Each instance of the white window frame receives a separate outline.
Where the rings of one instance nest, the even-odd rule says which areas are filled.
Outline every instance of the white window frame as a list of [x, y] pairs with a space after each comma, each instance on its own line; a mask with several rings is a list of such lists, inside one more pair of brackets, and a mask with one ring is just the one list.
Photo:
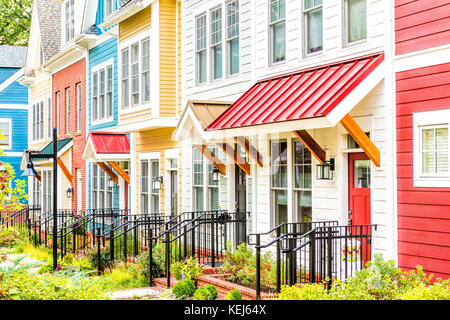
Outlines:
[[31, 139], [34, 143], [35, 142], [43, 141], [44, 137], [44, 100], [40, 100], [33, 103], [32, 102], [31, 115], [32, 132]]
[[60, 118], [61, 112], [61, 94], [59, 90], [58, 92], [57, 90], [55, 99], [57, 118], [57, 135], [60, 135], [61, 133], [61, 116]]
[[[302, 24], [303, 28], [303, 32], [302, 36], [303, 40], [303, 56], [305, 57], [309, 57], [323, 54], [325, 48], [324, 43], [324, 11], [324, 7], [323, 0], [321, 5], [314, 6], [308, 9], [305, 8], [305, 0], [301, 0], [302, 16], [303, 23]], [[307, 14], [312, 11], [313, 11], [319, 8], [323, 9], [322, 10], [322, 49], [319, 51], [308, 53], [308, 30], [307, 25], [308, 23], [307, 18]]]
[[[288, 9], [287, 11], [288, 1], [286, 0], [285, 3], [285, 16], [284, 18], [273, 21], [271, 21], [271, 10], [272, 0], [268, 0], [268, 15], [269, 45], [269, 50], [268, 54], [269, 60], [269, 66], [276, 66], [281, 65], [286, 63], [287, 59], [287, 15]], [[274, 38], [273, 34], [274, 30], [274, 26], [283, 22], [284, 22], [285, 26], [285, 56], [283, 60], [278, 61], [274, 61], [274, 54], [273, 56], [274, 48]]]
[[46, 99], [48, 104], [47, 107], [47, 122], [48, 120], [47, 127], [47, 138], [52, 138], [53, 131], [52, 128], [52, 100], [50, 97]]
[[[119, 99], [119, 115], [140, 111], [151, 108], [152, 106], [152, 94], [149, 101], [143, 101], [142, 92], [143, 85], [142, 84], [142, 62], [141, 58], [142, 52], [142, 42], [148, 38], [150, 42], [149, 61], [150, 83], [150, 93], [153, 89], [152, 84], [153, 68], [152, 64], [153, 50], [151, 43], [152, 39], [150, 29], [134, 37], [126, 40], [119, 45], [118, 70], [119, 87], [118, 91]], [[139, 98], [139, 103], [133, 105], [131, 99], [131, 45], [138, 43], [138, 68]], [[123, 80], [124, 82], [123, 73], [123, 51], [128, 50], [128, 78], [124, 78], [128, 80], [128, 105], [124, 107], [123, 98]]]
[[[207, 37], [209, 37], [209, 44], [210, 66], [210, 81], [213, 82], [222, 80], [224, 77], [224, 71], [223, 67], [224, 65], [223, 61], [224, 51], [224, 35], [223, 31], [224, 19], [224, 12], [222, 6], [218, 6], [209, 10], [209, 22], [206, 18], [208, 24], [206, 27], [207, 33]], [[212, 14], [217, 11], [220, 10], [220, 27], [216, 30], [216, 34], [220, 33], [220, 41], [213, 43], [212, 22]], [[215, 78], [214, 71], [215, 71], [214, 48], [221, 46], [221, 75], [219, 78]], [[208, 27], [209, 25], [209, 33], [208, 31]]]
[[66, 134], [70, 134], [70, 97], [71, 99], [70, 87], [66, 87], [64, 93], [65, 91], [65, 100], [66, 118]]
[[431, 174], [422, 174], [422, 166], [421, 129], [430, 128], [446, 127], [450, 129], [450, 109], [444, 109], [442, 110], [419, 112], [413, 113], [413, 187], [450, 187], [450, 136], [449, 139], [449, 153], [449, 170], [447, 173]]
[[[109, 15], [113, 12], [114, 12], [114, 0], [105, 0], [104, 3], [104, 7], [105, 17]], [[108, 5], [110, 4], [110, 11]]]
[[81, 125], [82, 119], [81, 115], [82, 111], [82, 100], [81, 96], [82, 92], [82, 86], [81, 82], [80, 82], [76, 84], [76, 108], [77, 112], [76, 117], [77, 117], [76, 129], [77, 132], [81, 132]]
[[[0, 140], [1, 146], [0, 144], [0, 149], [7, 150], [13, 149], [12, 148], [12, 136], [13, 138], [12, 131], [12, 119], [8, 118], [0, 118], [0, 123], [4, 123], [8, 124], [9, 128], [9, 143], [7, 144], [3, 144], [3, 141], [5, 140]], [[0, 132], [0, 134], [5, 134], [2, 132]]]
[[[196, 82], [197, 86], [204, 85], [208, 83], [208, 73], [209, 75], [208, 68], [208, 46], [209, 34], [208, 29], [209, 31], [208, 25], [209, 21], [207, 12], [204, 12], [195, 17], [194, 22], [194, 31], [195, 35], [194, 37], [195, 41], [194, 45], [195, 51], [194, 49], [195, 55], [195, 68]], [[205, 22], [205, 46], [199, 49], [198, 44], [199, 39], [198, 38], [197, 25], [197, 21], [204, 16]], [[200, 82], [200, 72], [199, 68], [200, 66], [199, 59], [199, 55], [204, 51], [205, 53], [205, 69], [206, 67], [205, 74], [206, 74], [204, 82]]]
[[368, 34], [368, 10], [369, 2], [366, 0], [366, 38], [351, 42], [348, 41], [348, 26], [349, 28], [348, 21], [348, 1], [350, 0], [343, 0], [343, 19], [342, 23], [343, 29], [343, 45], [344, 47], [348, 47], [360, 44], [365, 43], [367, 42]]
[[[109, 186], [109, 182], [112, 181], [111, 177], [98, 165], [96, 163], [92, 163], [92, 172], [91, 176], [92, 182], [91, 180], [92, 185], [91, 192], [91, 205], [92, 209], [104, 209], [102, 208], [111, 209], [114, 207], [114, 188]], [[100, 182], [102, 176], [104, 176], [104, 182], [105, 184], [103, 189], [101, 189]], [[94, 175], [94, 168], [96, 167], [97, 173], [96, 178]], [[109, 207], [108, 202], [108, 194], [110, 197], [111, 203]], [[104, 201], [103, 202], [103, 206], [100, 205], [100, 200]], [[98, 186], [95, 188], [95, 178]], [[94, 197], [96, 204], [94, 207]], [[94, 192], [96, 192], [95, 198], [94, 196]], [[103, 199], [100, 197], [103, 196]]]
[[64, 15], [65, 19], [64, 32], [65, 42], [67, 42], [74, 38], [75, 28], [75, 1], [73, 0], [67, 0], [64, 4]]
[[[149, 209], [150, 213], [158, 213], [162, 212], [161, 203], [161, 190], [157, 193], [153, 193], [153, 184], [152, 186], [153, 179], [157, 176], [153, 176], [152, 167], [152, 162], [158, 162], [158, 177], [162, 176], [161, 171], [161, 158], [159, 152], [152, 152], [150, 153], [140, 153], [139, 156], [139, 201], [141, 200], [142, 192], [141, 188], [142, 184], [142, 177], [141, 166], [142, 162], [148, 162], [148, 178], [147, 199], [148, 203], [147, 205]], [[153, 207], [154, 209], [154, 199], [157, 195], [158, 199], [158, 208], [159, 208], [158, 212], [154, 212]], [[141, 213], [142, 207], [140, 202], [139, 212]]]
[[[229, 78], [234, 77], [238, 77], [241, 71], [241, 56], [240, 25], [241, 21], [240, 20], [240, 15], [241, 11], [240, 4], [239, 0], [232, 0], [225, 2], [224, 17], [225, 21], [224, 26], [225, 24], [225, 32], [223, 37], [226, 43], [224, 49], [225, 62], [223, 65], [226, 70], [226, 76]], [[238, 3], [237, 4], [238, 11], [237, 18], [237, 35], [233, 36], [234, 37], [229, 37], [228, 30], [231, 27], [228, 23], [228, 5], [234, 2]], [[238, 61], [239, 59], [238, 72], [231, 75], [231, 42], [237, 39], [238, 43], [239, 55]]]
[[[114, 110], [114, 59], [112, 58], [96, 66], [91, 69], [91, 79], [92, 83], [91, 87], [92, 91], [91, 102], [91, 113], [92, 125], [96, 125], [105, 123], [109, 122], [113, 120]], [[100, 117], [101, 114], [100, 109], [100, 72], [104, 71], [105, 75], [105, 90], [104, 95], [105, 113], [105, 117]], [[108, 91], [108, 69], [112, 67], [112, 78], [111, 91]], [[111, 115], [108, 115], [108, 95], [111, 95], [112, 99], [111, 100]], [[94, 78], [95, 75], [97, 75], [97, 93], [95, 96], [95, 91], [94, 89], [96, 84]], [[95, 114], [94, 109], [94, 105], [96, 99], [97, 105], [97, 114]]]

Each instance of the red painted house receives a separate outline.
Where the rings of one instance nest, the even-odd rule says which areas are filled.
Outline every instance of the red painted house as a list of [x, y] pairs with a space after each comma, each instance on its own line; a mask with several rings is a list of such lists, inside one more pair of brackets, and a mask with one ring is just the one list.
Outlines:
[[398, 233], [398, 266], [403, 269], [415, 269], [416, 265], [421, 265], [425, 271], [433, 273], [435, 277], [450, 278], [450, 155], [449, 151], [450, 103], [450, 0], [395, 0], [395, 58], [394, 65], [396, 76], [397, 171]]

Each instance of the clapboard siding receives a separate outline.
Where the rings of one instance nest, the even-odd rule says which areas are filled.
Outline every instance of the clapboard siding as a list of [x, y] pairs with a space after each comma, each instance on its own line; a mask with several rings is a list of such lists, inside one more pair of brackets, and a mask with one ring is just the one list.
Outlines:
[[395, 32], [396, 54], [402, 54], [448, 44], [450, 35], [450, 0], [419, 0], [406, 2], [397, 0], [395, 4]]
[[[22, 85], [17, 81], [13, 82], [10, 85], [0, 92], [0, 104], [28, 104], [28, 88]], [[5, 81], [16, 73], [20, 68], [0, 68], [0, 83]]]
[[398, 266], [405, 269], [413, 269], [418, 265], [422, 265], [425, 271], [433, 273], [437, 276], [448, 278], [450, 274], [450, 188], [435, 188], [413, 187], [413, 126], [412, 113], [450, 108], [450, 64], [441, 64], [397, 73], [396, 79], [397, 95], [397, 181], [398, 221]]
[[[116, 126], [118, 122], [118, 58], [117, 54], [118, 50], [118, 44], [117, 39], [113, 37], [97, 46], [89, 51], [89, 78], [88, 76], [89, 89], [87, 93], [88, 101], [88, 115], [89, 131], [99, 130]], [[92, 124], [92, 68], [113, 58], [113, 116], [112, 120], [101, 124]]]

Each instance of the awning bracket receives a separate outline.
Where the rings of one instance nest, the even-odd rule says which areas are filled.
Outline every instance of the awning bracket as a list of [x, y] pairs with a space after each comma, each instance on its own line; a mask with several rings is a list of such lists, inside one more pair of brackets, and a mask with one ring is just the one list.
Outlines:
[[306, 130], [296, 130], [298, 131], [293, 131], [294, 134], [305, 146], [314, 156], [320, 163], [322, 163], [326, 162], [326, 153], [320, 146]]
[[248, 175], [250, 175], [250, 164], [242, 157], [241, 157], [235, 149], [227, 143], [217, 143], [217, 144], [224, 152], [226, 154], [234, 161], [236, 165], [237, 165]]
[[206, 145], [194, 145], [194, 147], [204, 155], [211, 163], [213, 165], [225, 176], [226, 174], [226, 166]]
[[234, 137], [234, 139], [247, 154], [256, 162], [259, 167], [263, 167], [263, 158], [261, 154], [259, 152], [250, 142], [246, 137], [240, 136], [238, 137]]

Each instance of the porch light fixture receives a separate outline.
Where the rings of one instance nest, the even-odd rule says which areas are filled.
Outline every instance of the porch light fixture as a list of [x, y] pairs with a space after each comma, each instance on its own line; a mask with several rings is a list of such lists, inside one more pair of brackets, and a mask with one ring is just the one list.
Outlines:
[[327, 162], [317, 164], [317, 179], [320, 180], [333, 180], [333, 174], [335, 170], [335, 159], [333, 158], [329, 158], [331, 159]]
[[72, 197], [73, 192], [73, 188], [71, 188], [69, 187], [66, 192], [67, 193], [67, 197], [70, 198]]
[[215, 182], [219, 182], [220, 178], [220, 172], [215, 166], [212, 171], [212, 181]]
[[108, 186], [109, 188], [113, 188], [115, 184], [114, 180], [110, 179], [112, 180], [108, 180]]
[[161, 187], [163, 183], [163, 176], [158, 176], [160, 177], [155, 177], [152, 182], [152, 189], [156, 191], [162, 190], [161, 189]]

